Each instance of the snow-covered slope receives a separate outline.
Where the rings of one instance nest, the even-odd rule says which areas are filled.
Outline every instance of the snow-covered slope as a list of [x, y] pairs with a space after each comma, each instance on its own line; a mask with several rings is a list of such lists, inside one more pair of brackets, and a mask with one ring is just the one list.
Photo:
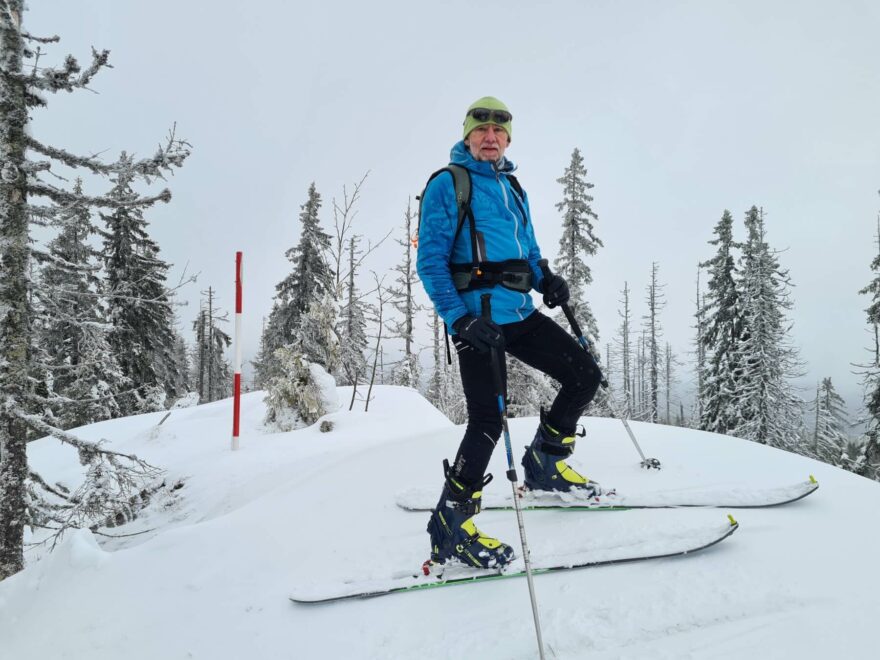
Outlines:
[[[316, 658], [534, 658], [536, 651], [526, 582], [512, 580], [319, 606], [296, 606], [287, 599], [293, 586], [354, 577], [379, 578], [418, 567], [427, 556], [426, 515], [402, 512], [394, 504], [395, 493], [412, 486], [441, 486], [443, 457], [452, 457], [462, 433], [412, 390], [380, 386], [368, 412], [339, 412], [328, 416], [336, 429], [321, 434], [316, 427], [274, 435], [262, 429], [261, 393], [245, 395], [241, 451], [229, 451], [230, 401], [176, 411], [159, 427], [160, 414], [109, 421], [79, 430], [85, 438], [101, 438], [167, 469], [167, 480], [184, 486], [155, 499], [136, 521], [108, 533], [137, 535], [112, 540], [83, 531], [70, 534], [50, 556], [29, 555], [28, 569], [0, 584], [0, 659]], [[574, 461], [596, 480], [627, 493], [715, 486], [781, 486], [816, 475], [821, 490], [805, 500], [782, 508], [732, 511], [742, 528], [720, 546], [691, 557], [541, 576], [535, 582], [546, 640], [557, 658], [876, 658], [875, 623], [880, 612], [880, 574], [878, 570], [880, 485], [813, 461], [740, 440], [670, 427], [632, 424], [646, 454], [661, 459], [663, 471], [645, 472], [619, 421], [586, 417], [587, 438], [580, 441]], [[534, 556], [573, 547], [591, 549], [625, 541], [627, 536], [725, 521], [726, 510], [674, 510], [613, 512], [527, 512], [525, 520]], [[28, 447], [32, 464], [51, 480], [74, 483], [80, 471], [70, 451], [44, 439]], [[515, 517], [510, 511], [482, 512], [479, 526], [518, 547]], [[510, 423], [518, 458], [537, 421], [517, 418]], [[491, 469], [499, 476], [489, 489], [507, 489], [503, 449], [497, 449]], [[340, 387], [340, 400], [347, 402], [350, 391]]]

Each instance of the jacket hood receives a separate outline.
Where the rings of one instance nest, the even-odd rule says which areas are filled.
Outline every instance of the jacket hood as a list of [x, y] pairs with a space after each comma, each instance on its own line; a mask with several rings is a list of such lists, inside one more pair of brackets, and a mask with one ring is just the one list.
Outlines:
[[489, 176], [493, 176], [498, 172], [509, 174], [516, 170], [515, 164], [506, 157], [502, 157], [501, 161], [497, 164], [486, 161], [477, 161], [472, 155], [468, 147], [464, 144], [464, 140], [461, 140], [452, 147], [450, 154], [450, 164], [462, 165], [472, 172], [483, 174]]

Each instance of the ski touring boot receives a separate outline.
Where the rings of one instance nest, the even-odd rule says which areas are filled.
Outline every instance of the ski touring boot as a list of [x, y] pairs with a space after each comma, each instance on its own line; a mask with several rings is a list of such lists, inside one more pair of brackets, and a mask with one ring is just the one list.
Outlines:
[[473, 518], [480, 511], [482, 488], [491, 481], [493, 475], [488, 475], [477, 485], [466, 484], [450, 469], [448, 461], [444, 459], [444, 472], [446, 479], [440, 499], [427, 525], [431, 544], [431, 558], [423, 565], [423, 572], [427, 575], [433, 573], [444, 564], [460, 562], [466, 566], [487, 569], [501, 569], [515, 558], [514, 550], [508, 545], [484, 534], [476, 527]]
[[522, 462], [525, 475], [524, 482], [526, 491], [558, 491], [575, 494], [579, 497], [590, 498], [606, 494], [598, 484], [581, 475], [564, 460], [574, 452], [576, 437], [581, 437], [586, 434], [582, 427], [581, 433], [566, 434], [554, 428], [547, 422], [545, 409], [541, 408], [539, 426], [531, 445], [527, 446]]

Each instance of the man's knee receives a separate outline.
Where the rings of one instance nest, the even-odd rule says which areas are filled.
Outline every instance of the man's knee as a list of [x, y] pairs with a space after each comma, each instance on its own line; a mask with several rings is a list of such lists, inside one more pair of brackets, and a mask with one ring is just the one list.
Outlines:
[[574, 368], [572, 377], [570, 381], [564, 385], [565, 389], [575, 398], [582, 401], [586, 404], [594, 397], [600, 385], [601, 377], [601, 373], [596, 363], [590, 355], [583, 350], [572, 362]]
[[502, 422], [500, 416], [489, 418], [480, 418], [476, 419], [472, 417], [468, 420], [466, 433], [469, 437], [485, 439], [493, 444], [496, 444], [502, 432]]

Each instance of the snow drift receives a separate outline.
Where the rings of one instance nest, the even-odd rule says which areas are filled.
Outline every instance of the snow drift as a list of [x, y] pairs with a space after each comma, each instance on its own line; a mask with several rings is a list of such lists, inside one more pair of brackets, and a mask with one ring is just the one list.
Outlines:
[[[453, 456], [462, 432], [411, 389], [380, 386], [368, 413], [340, 411], [327, 416], [335, 430], [321, 434], [316, 426], [285, 433], [266, 432], [261, 392], [244, 396], [241, 451], [230, 452], [231, 400], [177, 410], [159, 427], [163, 412], [104, 422], [77, 430], [84, 438], [101, 439], [166, 469], [167, 486], [126, 526], [98, 531], [119, 536], [113, 539], [82, 530], [67, 534], [52, 554], [39, 547], [27, 553], [28, 568], [0, 584], [0, 657], [5, 659], [302, 658], [535, 658], [536, 651], [526, 582], [512, 580], [319, 606], [297, 606], [287, 600], [294, 585], [383, 577], [417, 569], [428, 553], [425, 514], [405, 513], [395, 505], [395, 494], [409, 487], [442, 486], [442, 458]], [[545, 638], [556, 658], [701, 658], [876, 657], [874, 625], [880, 609], [880, 576], [875, 569], [880, 533], [876, 523], [880, 484], [805, 458], [733, 438], [660, 425], [632, 424], [644, 450], [664, 463], [661, 472], [643, 470], [620, 422], [584, 417], [587, 433], [573, 460], [589, 476], [626, 494], [664, 490], [784, 486], [814, 474], [823, 487], [808, 499], [775, 509], [732, 510], [742, 528], [726, 542], [696, 556], [542, 576], [535, 581]], [[667, 534], [702, 522], [725, 521], [726, 509], [607, 512], [525, 512], [533, 556], [622, 544], [635, 534]], [[73, 486], [82, 476], [74, 457], [50, 438], [29, 445], [30, 461], [46, 478]], [[479, 526], [519, 547], [513, 512], [482, 512]], [[510, 426], [517, 456], [533, 434], [536, 419], [513, 419]], [[505, 490], [503, 450], [497, 450], [490, 469], [499, 477], [488, 490]], [[340, 387], [339, 400], [348, 401], [351, 391]]]

